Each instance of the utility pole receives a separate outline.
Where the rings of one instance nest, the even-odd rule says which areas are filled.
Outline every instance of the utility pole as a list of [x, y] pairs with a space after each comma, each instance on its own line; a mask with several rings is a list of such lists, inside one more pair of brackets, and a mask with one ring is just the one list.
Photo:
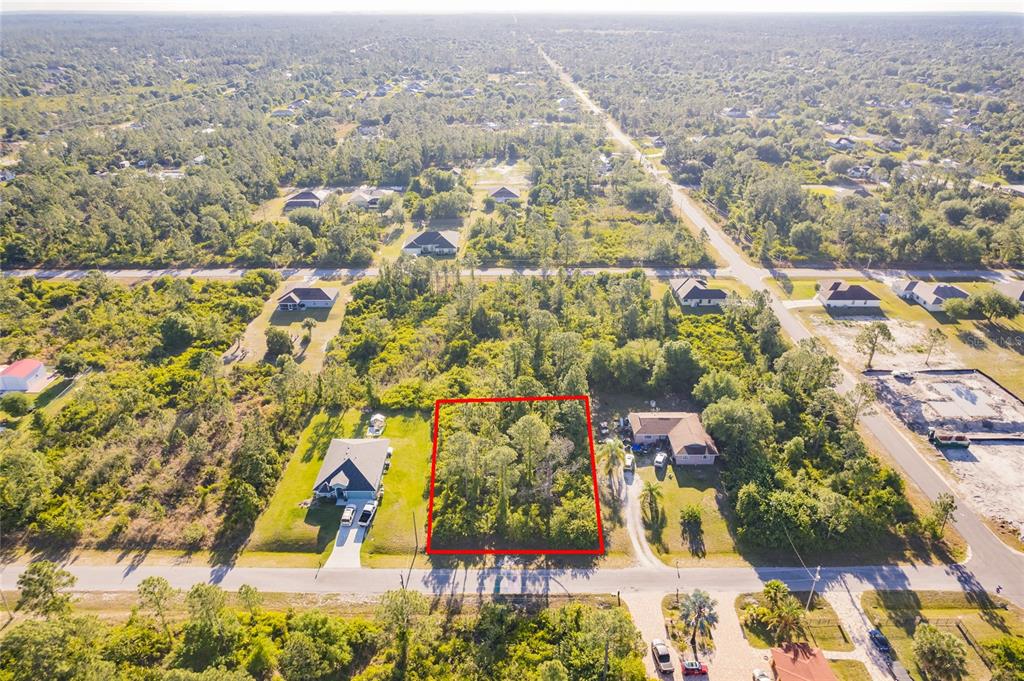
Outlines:
[[815, 587], [817, 582], [820, 578], [820, 572], [821, 566], [819, 565], [816, 569], [816, 571], [813, 577], [812, 582], [810, 593], [807, 602], [805, 610], [809, 612], [809, 607], [815, 591]]

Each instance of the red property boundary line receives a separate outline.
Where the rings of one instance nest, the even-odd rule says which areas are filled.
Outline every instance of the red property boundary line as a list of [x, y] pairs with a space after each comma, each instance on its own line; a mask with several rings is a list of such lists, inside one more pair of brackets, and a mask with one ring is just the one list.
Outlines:
[[[430, 555], [603, 555], [605, 551], [605, 543], [602, 524], [590, 401], [587, 395], [559, 395], [553, 396], [506, 397], [440, 399], [435, 402], [433, 420], [433, 434], [426, 542], [425, 552]], [[539, 550], [517, 549], [440, 549], [432, 548], [432, 520], [434, 504], [436, 469], [440, 409], [442, 405], [472, 403], [546, 401], [569, 401], [578, 399], [584, 403], [590, 458], [598, 536], [598, 549], [551, 549]]]

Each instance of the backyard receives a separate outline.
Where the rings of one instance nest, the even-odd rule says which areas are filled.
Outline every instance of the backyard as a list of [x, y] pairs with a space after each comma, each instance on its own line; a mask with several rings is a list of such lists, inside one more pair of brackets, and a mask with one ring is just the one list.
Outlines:
[[[854, 646], [840, 622], [838, 615], [825, 598], [816, 592], [810, 600], [809, 607], [805, 612], [801, 638], [826, 651], [848, 652], [854, 650]], [[755, 648], [767, 649], [776, 644], [770, 632], [760, 625], [742, 625], [748, 642]], [[742, 624], [744, 607], [750, 604], [760, 602], [761, 593], [740, 594], [735, 601], [735, 610]], [[811, 592], [792, 592], [792, 596], [806, 607]]]

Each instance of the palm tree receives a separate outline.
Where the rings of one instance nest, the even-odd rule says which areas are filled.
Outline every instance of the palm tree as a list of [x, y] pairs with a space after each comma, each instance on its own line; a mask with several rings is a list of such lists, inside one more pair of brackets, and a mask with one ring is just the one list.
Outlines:
[[788, 586], [780, 580], [771, 580], [765, 583], [763, 590], [763, 595], [764, 605], [770, 610], [776, 609], [785, 599], [790, 593]]
[[713, 628], [717, 625], [718, 617], [715, 608], [717, 604], [707, 592], [698, 589], [691, 594], [683, 594], [680, 606], [680, 618], [686, 630], [690, 632], [690, 642], [696, 660], [698, 656], [697, 645], [698, 636], [704, 641], [710, 640]]
[[615, 493], [616, 484], [621, 474], [621, 470], [624, 465], [625, 459], [625, 453], [623, 447], [611, 440], [604, 443], [600, 446], [598, 456], [601, 472], [608, 480], [610, 489]]
[[770, 613], [770, 625], [778, 642], [792, 641], [803, 628], [804, 611], [801, 603], [791, 596], [787, 596]]
[[641, 504], [648, 512], [648, 519], [652, 524], [657, 520], [659, 513], [659, 503], [662, 497], [662, 492], [659, 486], [653, 482], [647, 481], [644, 484], [639, 497]]

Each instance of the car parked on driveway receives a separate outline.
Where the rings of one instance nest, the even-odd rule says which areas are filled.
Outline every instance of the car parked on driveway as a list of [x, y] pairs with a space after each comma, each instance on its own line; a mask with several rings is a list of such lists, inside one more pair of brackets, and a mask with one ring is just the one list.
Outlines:
[[351, 525], [354, 519], [356, 510], [356, 505], [347, 505], [344, 509], [341, 518], [341, 523], [343, 526], [347, 526]]
[[362, 527], [367, 527], [371, 522], [375, 514], [377, 507], [377, 501], [372, 501], [364, 505], [357, 524]]
[[625, 456], [624, 465], [624, 470], [627, 470], [631, 472], [635, 472], [636, 468], [636, 464], [635, 455], [631, 453], [627, 453]]
[[661, 468], [666, 466], [668, 462], [668, 455], [664, 452], [658, 452], [655, 456], [654, 460], [654, 464], [656, 468]]
[[703, 675], [707, 675], [708, 671], [707, 665], [696, 660], [684, 660], [681, 666], [683, 675], [686, 676]]
[[752, 681], [773, 681], [771, 676], [763, 670], [759, 669], [754, 669], [752, 675]]
[[877, 629], [873, 629], [868, 632], [871, 641], [875, 648], [887, 656], [892, 658], [893, 652], [891, 645], [883, 633]]
[[653, 639], [651, 643], [651, 652], [656, 668], [659, 673], [673, 673], [673, 667], [668, 646], [664, 640], [660, 639]]

